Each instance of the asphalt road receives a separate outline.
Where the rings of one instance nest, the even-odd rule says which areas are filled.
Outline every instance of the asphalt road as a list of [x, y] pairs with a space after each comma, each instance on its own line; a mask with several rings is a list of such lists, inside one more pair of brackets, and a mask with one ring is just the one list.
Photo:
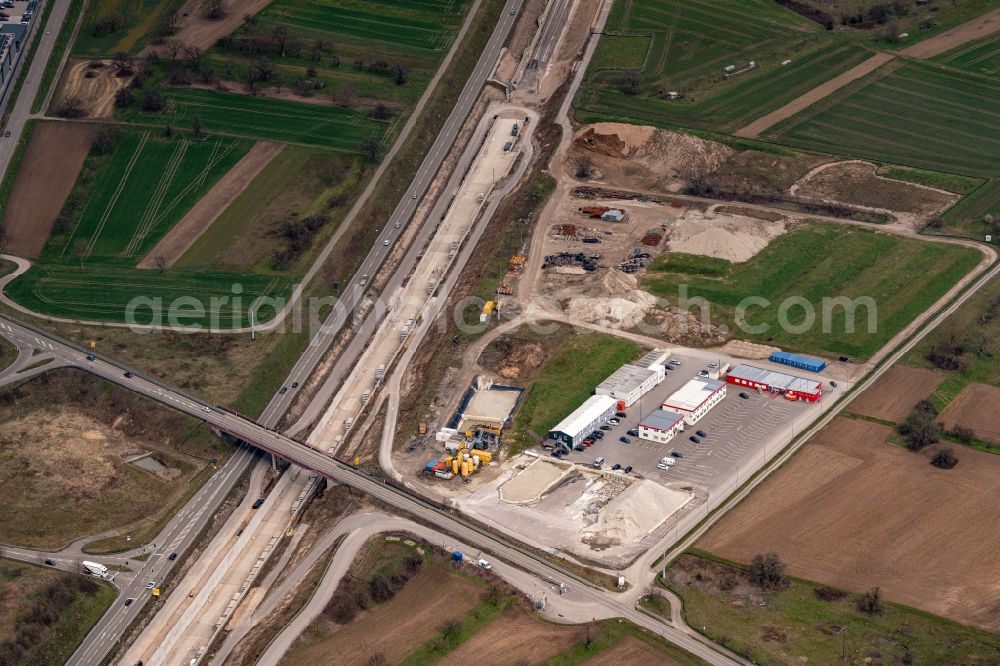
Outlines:
[[[70, 0], [47, 0], [54, 3], [45, 25], [36, 24], [26, 39], [29, 45], [38, 29], [46, 30], [30, 63], [26, 63], [27, 52], [24, 51], [20, 66], [29, 66], [28, 73], [16, 99], [7, 125], [4, 129], [11, 132], [11, 137], [0, 138], [0, 181], [8, 168], [25, 125], [30, 116], [32, 104], [40, 87], [43, 73], [51, 55], [61, 27], [66, 17], [70, 4]], [[0, 114], [9, 102], [6, 98], [0, 106]], [[45, 8], [39, 6], [36, 16], [41, 16]], [[7, 92], [7, 98], [13, 91], [13, 83]]]
[[[89, 362], [86, 351], [70, 343], [0, 315], [5, 336], [38, 336], [51, 344], [56, 355], [98, 376], [121, 385], [139, 394], [205, 421], [210, 425], [252, 445], [291, 461], [304, 468], [350, 486], [435, 525], [474, 547], [544, 579], [572, 580], [586, 598], [607, 608], [615, 615], [623, 617], [652, 630], [713, 664], [744, 664], [749, 663], [711, 643], [688, 629], [669, 626], [620, 601], [617, 594], [598, 588], [587, 581], [559, 569], [532, 554], [512, 547], [445, 511], [335, 459], [320, 451], [292, 439], [281, 433], [231, 412], [220, 410], [159, 380], [136, 373], [129, 379], [123, 375], [129, 368], [99, 356]], [[149, 597], [143, 581], [161, 581], [172, 563], [165, 558], [175, 546], [168, 542], [158, 548], [123, 592], [125, 597], [132, 596], [138, 600], [127, 608], [121, 600], [100, 621], [69, 660], [68, 664], [95, 664], [100, 662], [134, 618], [138, 610]]]
[[527, 89], [536, 82], [539, 77], [539, 73], [544, 72], [551, 60], [567, 22], [572, 4], [571, 0], [555, 0], [549, 9], [539, 38], [533, 51], [531, 60], [527, 64], [522, 80], [518, 84], [519, 89]]
[[[285, 394], [276, 393], [261, 417], [261, 423], [275, 423], [291, 404], [297, 392], [311, 375], [341, 329], [361, 303], [367, 286], [393, 250], [392, 246], [414, 215], [422, 197], [435, 177], [496, 63], [503, 45], [517, 18], [517, 11], [523, 0], [508, 0], [499, 21], [448, 117], [401, 200], [378, 237], [373, 248], [366, 257], [319, 330], [312, 337], [309, 345], [293, 367], [284, 384], [288, 389]], [[415, 253], [409, 252], [405, 259], [415, 262]], [[298, 387], [292, 388], [293, 383], [298, 383]]]

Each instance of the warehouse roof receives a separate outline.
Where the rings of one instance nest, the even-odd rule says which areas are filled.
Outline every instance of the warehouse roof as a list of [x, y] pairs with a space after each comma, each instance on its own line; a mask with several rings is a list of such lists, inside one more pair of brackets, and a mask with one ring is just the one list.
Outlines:
[[654, 349], [643, 356], [635, 365], [645, 368], [655, 365], [663, 365], [669, 355], [668, 351], [660, 349]]
[[797, 391], [809, 393], [815, 393], [821, 385], [820, 381], [812, 379], [806, 379], [743, 364], [739, 364], [729, 372], [729, 376], [736, 377], [763, 384], [780, 389]]
[[684, 418], [681, 414], [671, 411], [661, 409], [657, 409], [639, 422], [639, 426], [653, 429], [661, 431], [667, 431], [674, 427], [677, 423]]
[[688, 382], [664, 401], [663, 406], [690, 412], [696, 411], [708, 398], [726, 384], [721, 381], [706, 379], [694, 378]]
[[615, 399], [605, 395], [596, 395], [589, 398], [549, 432], [559, 432], [574, 436], [591, 425], [594, 421], [613, 408], [616, 403]]
[[617, 369], [612, 375], [598, 385], [597, 392], [617, 393], [621, 394], [630, 392], [638, 388], [653, 375], [657, 373], [653, 370], [635, 365], [627, 364]]

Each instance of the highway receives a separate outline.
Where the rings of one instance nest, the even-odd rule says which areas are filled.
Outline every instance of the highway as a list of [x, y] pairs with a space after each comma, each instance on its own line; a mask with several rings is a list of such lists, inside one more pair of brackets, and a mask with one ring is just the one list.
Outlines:
[[[272, 429], [231, 412], [222, 410], [156, 379], [136, 373], [129, 379], [123, 374], [131, 369], [99, 356], [89, 362], [85, 349], [0, 314], [4, 335], [38, 336], [52, 346], [58, 356], [98, 376], [121, 385], [141, 395], [205, 421], [210, 425], [267, 452], [273, 453], [302, 467], [352, 487], [432, 524], [477, 548], [544, 579], [572, 580], [587, 599], [609, 609], [612, 614], [620, 616], [652, 630], [713, 664], [743, 664], [747, 662], [690, 631], [667, 625], [618, 600], [616, 594], [596, 587], [585, 580], [557, 568], [535, 555], [509, 546], [451, 513], [330, 457], [324, 453]], [[90, 633], [68, 664], [98, 664], [134, 617], [136, 608], [149, 599], [149, 593], [144, 590], [144, 577], [160, 580], [171, 564], [165, 557], [175, 545], [169, 541], [159, 546], [122, 596], [136, 596], [137, 602], [126, 608], [119, 600]]]
[[[58, 36], [59, 30], [66, 18], [72, 0], [41, 0], [41, 2], [54, 2], [50, 14], [44, 26], [39, 23], [29, 31], [24, 48], [27, 49], [37, 30], [42, 29], [46, 31], [41, 37], [38, 48], [29, 63], [25, 62], [28, 54], [24, 51], [19, 67], [28, 66], [28, 72], [16, 99], [8, 122], [4, 130], [10, 131], [11, 136], [4, 138], [0, 134], [0, 180], [4, 177], [23, 132], [26, 122], [30, 119], [31, 107], [40, 87], [44, 71], [54, 48]], [[7, 90], [4, 100], [0, 105], [0, 114], [4, 109], [13, 90], [13, 83]], [[45, 10], [40, 6], [36, 15], [39, 18]]]
[[566, 26], [573, 3], [569, 0], [554, 0], [548, 7], [539, 37], [526, 64], [522, 79], [518, 83], [518, 89], [527, 90], [541, 79], [540, 74], [544, 74], [554, 54], [561, 36]]

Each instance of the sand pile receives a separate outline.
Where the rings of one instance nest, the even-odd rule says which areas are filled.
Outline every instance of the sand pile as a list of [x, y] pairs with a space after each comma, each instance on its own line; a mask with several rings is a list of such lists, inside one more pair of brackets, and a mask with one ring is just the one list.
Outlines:
[[620, 297], [596, 297], [581, 296], [570, 299], [565, 311], [566, 315], [576, 320], [613, 328], [629, 329], [634, 327], [645, 318], [646, 313], [657, 303], [656, 297], [644, 291], [635, 289]]
[[781, 350], [776, 347], [754, 343], [743, 340], [731, 340], [724, 345], [722, 349], [723, 354], [740, 358], [753, 359], [767, 359], [774, 352]]
[[610, 501], [600, 512], [597, 521], [592, 525], [584, 529], [584, 542], [605, 545], [619, 545], [638, 541], [644, 538], [658, 527], [670, 516], [687, 503], [691, 499], [689, 494], [667, 488], [648, 480], [642, 480], [633, 483]]
[[669, 240], [667, 247], [670, 251], [714, 257], [738, 263], [747, 261], [767, 246], [770, 241], [790, 229], [790, 222], [787, 218], [771, 221], [721, 211], [714, 206], [705, 211], [699, 211], [692, 208], [687, 209], [679, 218], [668, 224], [667, 232]]
[[575, 171], [578, 160], [585, 158], [590, 162], [592, 174], [590, 180], [630, 188], [670, 188], [671, 183], [683, 182], [695, 174], [705, 174], [716, 170], [734, 154], [734, 150], [722, 144], [687, 135], [645, 126], [636, 126], [618, 123], [598, 123], [586, 127], [574, 137], [569, 161]]

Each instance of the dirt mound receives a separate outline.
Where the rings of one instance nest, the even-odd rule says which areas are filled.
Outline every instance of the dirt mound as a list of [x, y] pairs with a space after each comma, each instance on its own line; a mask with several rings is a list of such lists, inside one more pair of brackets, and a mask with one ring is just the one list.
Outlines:
[[667, 230], [669, 240], [667, 248], [672, 251], [718, 258], [738, 263], [747, 261], [767, 246], [771, 240], [791, 229], [791, 221], [778, 214], [778, 219], [771, 221], [725, 211], [738, 210], [727, 206], [714, 206], [705, 211], [689, 208], [678, 218], [669, 223]]
[[641, 480], [632, 484], [608, 503], [600, 512], [597, 521], [585, 530], [584, 541], [589, 543], [595, 540], [608, 545], [614, 545], [639, 541], [648, 535], [690, 500], [690, 496], [685, 493], [670, 489], [648, 480]]
[[590, 180], [635, 189], [654, 189], [677, 190], [691, 177], [715, 171], [734, 154], [734, 150], [722, 144], [687, 135], [650, 127], [613, 123], [598, 123], [585, 128], [576, 135], [571, 146], [568, 163], [575, 176], [581, 163], [586, 163], [590, 172]]
[[56, 100], [72, 97], [77, 97], [81, 102], [88, 117], [99, 118], [111, 117], [113, 113], [115, 96], [118, 91], [127, 87], [132, 80], [132, 76], [118, 77], [110, 60], [85, 60], [73, 62], [67, 70], [62, 89]]
[[565, 313], [573, 319], [613, 328], [631, 329], [645, 318], [646, 314], [656, 303], [656, 297], [642, 290], [634, 289], [620, 296], [603, 297], [599, 296], [581, 296], [570, 299]]
[[521, 374], [522, 368], [529, 367], [539, 367], [546, 356], [546, 354], [540, 343], [527, 343], [515, 349], [506, 357], [502, 360], [498, 372], [499, 375], [507, 379], [517, 379]]
[[722, 352], [727, 355], [740, 358], [753, 359], [767, 359], [774, 352], [781, 350], [776, 347], [754, 343], [742, 340], [731, 340], [723, 347]]

